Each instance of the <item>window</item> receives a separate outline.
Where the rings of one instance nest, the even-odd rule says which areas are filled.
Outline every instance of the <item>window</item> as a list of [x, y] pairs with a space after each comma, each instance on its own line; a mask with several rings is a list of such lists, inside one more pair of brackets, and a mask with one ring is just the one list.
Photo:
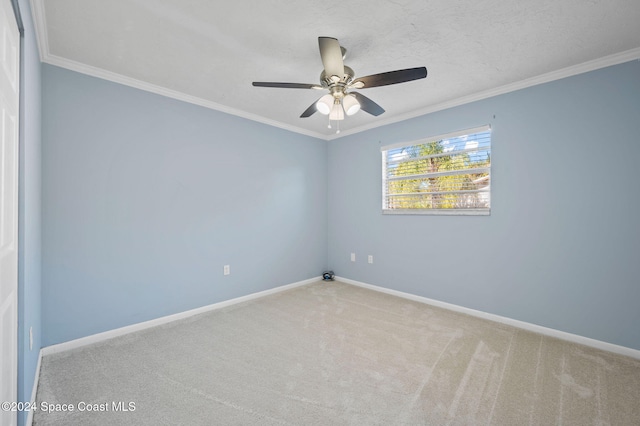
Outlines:
[[481, 127], [428, 138], [412, 142], [401, 143], [382, 147], [383, 181], [383, 214], [441, 214], [486, 215], [490, 214], [491, 152], [491, 130], [489, 125]]

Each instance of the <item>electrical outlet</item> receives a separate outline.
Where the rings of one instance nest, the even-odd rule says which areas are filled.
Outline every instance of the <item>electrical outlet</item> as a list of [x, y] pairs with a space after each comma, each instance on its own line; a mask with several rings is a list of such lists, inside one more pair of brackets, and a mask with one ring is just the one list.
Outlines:
[[368, 262], [369, 264], [373, 264], [373, 257], [372, 255], [368, 255]]
[[224, 265], [223, 274], [226, 275], [230, 275], [230, 265]]
[[356, 261], [356, 257], [355, 253], [351, 253], [351, 262], [355, 262]]

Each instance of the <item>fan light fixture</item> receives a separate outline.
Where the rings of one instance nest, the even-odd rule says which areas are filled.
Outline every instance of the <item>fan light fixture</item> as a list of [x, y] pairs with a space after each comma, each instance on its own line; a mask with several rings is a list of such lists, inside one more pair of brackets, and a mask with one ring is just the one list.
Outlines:
[[344, 120], [345, 114], [350, 116], [356, 113], [360, 110], [360, 104], [354, 95], [348, 94], [341, 99], [330, 94], [327, 94], [319, 99], [316, 104], [317, 111], [324, 115], [329, 115], [330, 120], [335, 121]]
[[360, 104], [357, 100], [355, 96], [352, 94], [347, 94], [349, 95], [345, 96], [342, 102], [345, 111], [348, 116], [354, 115], [356, 113], [360, 110]]
[[328, 94], [323, 96], [317, 101], [316, 105], [317, 111], [324, 115], [328, 115], [331, 111], [334, 104], [334, 97], [330, 94]]
[[336, 99], [332, 109], [329, 115], [329, 119], [333, 121], [337, 121], [344, 120], [344, 110], [341, 103], [339, 99]]

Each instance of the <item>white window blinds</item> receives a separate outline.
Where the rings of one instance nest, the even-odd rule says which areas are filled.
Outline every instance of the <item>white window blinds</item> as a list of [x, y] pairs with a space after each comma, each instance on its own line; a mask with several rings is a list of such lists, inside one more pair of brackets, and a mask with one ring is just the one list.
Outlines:
[[491, 160], [491, 130], [489, 125], [405, 143], [396, 144], [382, 147], [383, 183], [383, 214], [490, 214]]

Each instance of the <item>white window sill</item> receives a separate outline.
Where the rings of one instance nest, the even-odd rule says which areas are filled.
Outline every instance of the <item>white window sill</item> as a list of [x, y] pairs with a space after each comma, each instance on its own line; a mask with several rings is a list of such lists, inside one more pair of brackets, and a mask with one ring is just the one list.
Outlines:
[[491, 214], [490, 209], [382, 209], [382, 215], [450, 215], [473, 216], [487, 216]]

